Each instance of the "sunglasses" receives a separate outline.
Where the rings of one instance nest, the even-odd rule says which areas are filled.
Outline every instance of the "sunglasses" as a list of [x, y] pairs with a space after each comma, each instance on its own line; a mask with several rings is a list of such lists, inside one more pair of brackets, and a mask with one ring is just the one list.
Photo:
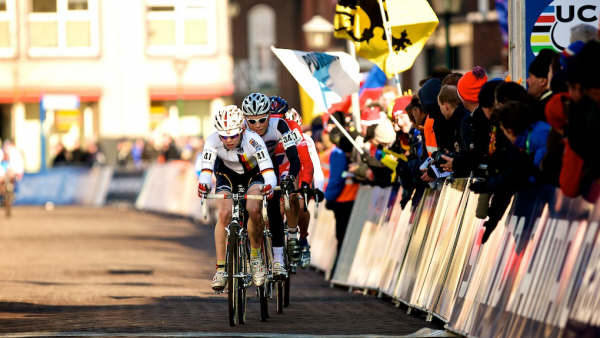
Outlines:
[[269, 117], [262, 117], [264, 118], [256, 119], [247, 119], [247, 121], [248, 123], [253, 125], [257, 123], [262, 124], [266, 122], [268, 118]]
[[229, 140], [237, 138], [240, 135], [238, 134], [230, 136], [224, 136], [220, 135], [218, 136], [222, 139], [220, 140]]

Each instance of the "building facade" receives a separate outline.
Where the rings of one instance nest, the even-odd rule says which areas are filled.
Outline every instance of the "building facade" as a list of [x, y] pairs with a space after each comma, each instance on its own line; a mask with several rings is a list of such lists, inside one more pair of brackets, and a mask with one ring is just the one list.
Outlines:
[[[211, 128], [208, 122], [211, 109], [229, 101], [233, 91], [233, 74], [227, 1], [213, 0], [146, 0], [128, 1], [106, 0], [0, 0], [0, 138], [14, 138], [18, 147], [25, 152], [27, 171], [36, 171], [41, 166], [42, 130], [48, 141], [48, 153], [55, 143], [67, 139], [77, 141], [96, 139], [109, 146], [121, 137], [147, 137], [154, 133], [167, 133], [173, 135], [206, 135]], [[47, 111], [44, 124], [40, 124], [40, 100], [46, 94], [68, 94], [77, 96], [80, 102], [78, 109]]]

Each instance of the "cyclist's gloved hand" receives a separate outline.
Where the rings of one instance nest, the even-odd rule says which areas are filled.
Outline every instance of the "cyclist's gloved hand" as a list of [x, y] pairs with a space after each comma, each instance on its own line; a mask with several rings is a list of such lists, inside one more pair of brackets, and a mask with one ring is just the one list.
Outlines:
[[202, 198], [203, 197], [204, 197], [209, 193], [210, 189], [210, 188], [207, 184], [199, 183], [198, 186], [198, 196]]
[[284, 188], [286, 190], [290, 193], [294, 191], [295, 189], [295, 177], [291, 175], [287, 175], [282, 181], [282, 184], [281, 184]]
[[319, 189], [314, 189], [313, 191], [315, 196], [319, 202], [323, 201], [324, 199], [324, 193]]
[[261, 190], [261, 193], [266, 196], [267, 196], [267, 199], [271, 199], [273, 196], [274, 195], [273, 188], [271, 185], [267, 184], [265, 186], [264, 184]]

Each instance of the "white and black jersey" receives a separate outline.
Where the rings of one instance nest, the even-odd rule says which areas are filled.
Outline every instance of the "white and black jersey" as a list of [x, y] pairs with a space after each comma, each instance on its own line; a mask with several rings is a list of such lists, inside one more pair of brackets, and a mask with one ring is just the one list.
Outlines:
[[262, 138], [257, 134], [249, 130], [245, 130], [242, 134], [242, 138], [238, 147], [231, 150], [227, 149], [220, 139], [218, 134], [214, 133], [207, 138], [202, 154], [197, 158], [195, 167], [199, 177], [199, 182], [205, 184], [211, 185], [211, 176], [213, 172], [226, 171], [238, 175], [251, 176], [259, 173], [263, 176], [265, 184], [269, 184], [272, 186], [277, 186], [277, 180], [274, 171], [273, 164], [267, 151], [267, 148]]
[[287, 124], [285, 120], [278, 117], [269, 117], [269, 125], [265, 134], [261, 136], [265, 143], [271, 159], [274, 159], [276, 149], [278, 144], [282, 144], [290, 164], [289, 174], [297, 178], [301, 167], [301, 165], [296, 145], [297, 137]]

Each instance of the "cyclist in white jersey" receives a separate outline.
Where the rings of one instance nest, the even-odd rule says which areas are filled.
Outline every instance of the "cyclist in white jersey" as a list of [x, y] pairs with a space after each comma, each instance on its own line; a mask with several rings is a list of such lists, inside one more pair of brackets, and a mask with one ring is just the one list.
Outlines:
[[[268, 154], [266, 145], [259, 135], [243, 128], [243, 114], [237, 106], [231, 105], [219, 109], [214, 115], [214, 126], [217, 131], [209, 136], [206, 140], [202, 154], [197, 158], [196, 168], [199, 178], [198, 192], [199, 196], [206, 195], [211, 190], [212, 174], [216, 176], [216, 192], [236, 192], [239, 184], [245, 187], [248, 194], [264, 194], [271, 198], [277, 182], [272, 162]], [[249, 215], [248, 224], [248, 232], [251, 248], [251, 265], [254, 285], [258, 286], [263, 285], [265, 278], [265, 270], [260, 253], [264, 223], [261, 212], [262, 202], [254, 200], [248, 200], [245, 205]], [[225, 228], [231, 220], [231, 199], [218, 200], [218, 218], [215, 230], [215, 242], [217, 261], [217, 271], [214, 276], [211, 285], [215, 291], [223, 290], [226, 284], [225, 270], [226, 244]]]
[[[259, 134], [265, 142], [269, 152], [271, 159], [273, 159], [275, 150], [278, 144], [282, 144], [290, 164], [289, 175], [279, 184], [288, 187], [291, 191], [295, 190], [295, 179], [300, 171], [301, 165], [296, 146], [296, 136], [283, 119], [270, 116], [271, 108], [271, 101], [269, 97], [261, 93], [251, 93], [243, 100], [242, 107], [246, 121], [246, 126], [251, 130]], [[288, 277], [283, 257], [283, 247], [285, 240], [284, 225], [282, 216], [280, 212], [280, 192], [276, 192], [274, 197], [268, 205], [267, 210], [270, 228], [272, 233], [273, 253], [274, 257], [273, 264], [273, 273], [274, 277], [279, 279]], [[279, 167], [275, 166], [275, 172], [277, 177], [279, 177], [278, 168]]]

